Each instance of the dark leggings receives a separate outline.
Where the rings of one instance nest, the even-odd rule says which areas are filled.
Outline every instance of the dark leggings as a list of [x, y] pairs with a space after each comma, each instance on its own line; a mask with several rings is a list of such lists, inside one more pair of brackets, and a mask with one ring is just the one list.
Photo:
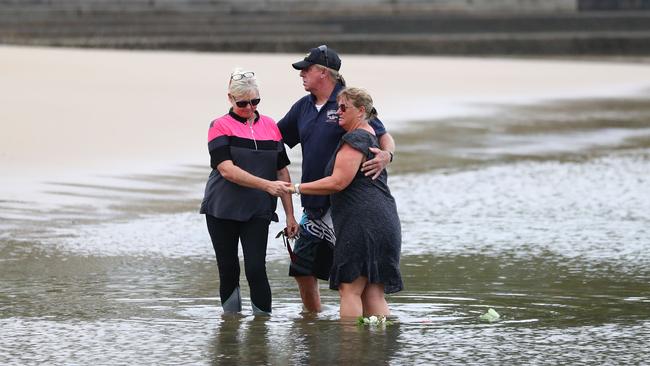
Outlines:
[[220, 297], [223, 304], [239, 285], [240, 270], [238, 252], [238, 241], [241, 240], [243, 252], [246, 277], [249, 285], [252, 303], [259, 309], [266, 312], [271, 312], [271, 292], [266, 272], [265, 261], [270, 220], [255, 218], [245, 222], [216, 218], [210, 215], [206, 215], [207, 226], [211, 238], [217, 261], [220, 279]]

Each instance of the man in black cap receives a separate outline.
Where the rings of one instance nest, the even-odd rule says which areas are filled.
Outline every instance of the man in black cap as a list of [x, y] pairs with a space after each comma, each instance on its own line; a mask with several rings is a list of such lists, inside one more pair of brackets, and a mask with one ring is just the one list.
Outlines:
[[[291, 65], [299, 71], [304, 89], [310, 93], [298, 100], [278, 123], [284, 142], [291, 148], [300, 143], [303, 157], [301, 182], [310, 182], [323, 178], [325, 166], [333, 154], [345, 130], [338, 125], [337, 103], [336, 98], [338, 93], [346, 84], [339, 72], [341, 65], [341, 59], [335, 51], [325, 45], [311, 49], [304, 59]], [[329, 196], [319, 196], [301, 195], [303, 214], [300, 224], [300, 234], [294, 246], [294, 257], [291, 262], [289, 274], [297, 280], [304, 308], [311, 312], [319, 312], [321, 308], [318, 279], [328, 280], [332, 262], [335, 237], [329, 209]], [[392, 136], [387, 133], [381, 121], [375, 118], [370, 123], [378, 137], [381, 149], [371, 148], [376, 158], [364, 162], [361, 169], [367, 176], [377, 177], [393, 159], [395, 145]]]

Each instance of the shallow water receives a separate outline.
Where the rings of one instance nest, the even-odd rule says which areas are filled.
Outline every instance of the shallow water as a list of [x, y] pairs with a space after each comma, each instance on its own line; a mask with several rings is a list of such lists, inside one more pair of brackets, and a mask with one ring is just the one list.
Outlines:
[[[84, 182], [42, 182], [42, 189], [56, 204], [36, 204], [27, 200], [0, 201], [1, 232], [0, 237], [0, 364], [311, 364], [347, 363], [370, 364], [644, 364], [650, 355], [650, 181], [650, 97], [564, 101], [536, 105], [496, 106], [491, 114], [430, 121], [416, 121], [395, 133], [399, 149], [389, 180], [397, 201], [403, 229], [402, 268], [406, 290], [389, 297], [394, 324], [384, 327], [362, 327], [338, 320], [338, 294], [321, 285], [326, 310], [317, 316], [302, 313], [295, 285], [286, 275], [288, 258], [280, 240], [270, 238], [268, 271], [274, 297], [272, 317], [253, 317], [243, 276], [244, 313], [239, 317], [224, 317], [219, 307], [217, 270], [203, 218], [196, 213], [207, 171], [202, 166], [188, 165], [171, 172], [94, 178]], [[503, 316], [497, 323], [483, 323], [477, 318], [491, 306]], [[272, 224], [271, 235], [280, 230], [281, 224]]]

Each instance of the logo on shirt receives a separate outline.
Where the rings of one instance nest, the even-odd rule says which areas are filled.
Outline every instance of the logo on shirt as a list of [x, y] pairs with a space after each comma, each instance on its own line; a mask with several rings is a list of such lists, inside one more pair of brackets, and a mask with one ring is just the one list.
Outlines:
[[327, 110], [326, 118], [326, 122], [333, 123], [338, 123], [338, 119], [339, 117], [336, 110]]

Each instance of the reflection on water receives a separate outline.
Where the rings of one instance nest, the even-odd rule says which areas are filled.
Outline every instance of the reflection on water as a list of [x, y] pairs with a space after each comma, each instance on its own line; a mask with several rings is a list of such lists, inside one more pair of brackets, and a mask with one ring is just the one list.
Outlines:
[[[327, 364], [639, 364], [650, 357], [650, 203], [650, 100], [644, 99], [569, 102], [503, 108], [497, 115], [415, 123], [397, 134], [399, 148], [390, 182], [401, 215], [404, 241], [402, 267], [406, 290], [388, 298], [396, 323], [380, 329], [360, 326], [338, 320], [338, 294], [321, 284], [325, 310], [316, 316], [303, 313], [295, 285], [287, 275], [287, 254], [280, 241], [270, 238], [268, 271], [274, 300], [272, 317], [253, 317], [246, 285], [242, 286], [245, 311], [239, 316], [224, 316], [218, 305], [218, 275], [203, 217], [196, 213], [207, 171], [201, 166], [184, 166], [176, 174], [106, 177], [96, 182], [47, 182], [44, 187], [60, 203], [54, 209], [23, 200], [0, 201], [0, 270], [0, 363], [5, 364]], [[477, 318], [491, 306], [503, 316], [498, 323], [483, 323]], [[282, 224], [273, 224], [271, 236]]]
[[[648, 268], [650, 257], [647, 247], [650, 242], [650, 231], [646, 223], [650, 222], [650, 178], [646, 172], [650, 171], [650, 150], [625, 153], [615, 153], [605, 158], [598, 158], [581, 163], [569, 162], [518, 163], [491, 166], [480, 170], [434, 175], [408, 175], [394, 181], [395, 194], [399, 203], [407, 207], [418, 207], [419, 210], [404, 209], [401, 217], [409, 230], [405, 232], [405, 249], [410, 252], [497, 253], [507, 251], [527, 256], [548, 252], [564, 256], [568, 259], [585, 258], [597, 263], [608, 262], [622, 267]], [[423, 204], [420, 197], [434, 197]]]
[[406, 131], [394, 133], [399, 145], [399, 163], [392, 168], [397, 173], [429, 171], [433, 169], [468, 169], [480, 165], [524, 160], [529, 161], [581, 161], [618, 150], [650, 147], [650, 101], [647, 96], [635, 99], [615, 100], [592, 100], [566, 101], [527, 106], [508, 106], [491, 115], [416, 122], [412, 123]]
[[[363, 327], [338, 321], [335, 292], [322, 288], [328, 307], [320, 316], [302, 315], [293, 284], [286, 276], [286, 260], [271, 262], [269, 270], [276, 305], [272, 317], [254, 317], [247, 301], [242, 316], [223, 316], [216, 305], [216, 269], [210, 260], [160, 260], [124, 258], [81, 258], [68, 255], [43, 259], [29, 267], [30, 260], [14, 261], [3, 267], [3, 274], [13, 274], [13, 280], [3, 279], [2, 318], [0, 324], [5, 335], [0, 353], [9, 359], [32, 360], [36, 363], [123, 363], [274, 364], [409, 364], [413, 362], [498, 362], [509, 358], [513, 363], [541, 361], [551, 356], [555, 364], [607, 360], [614, 363], [628, 363], [631, 354], [644, 355], [650, 334], [650, 295], [646, 275], [628, 274], [615, 268], [602, 268], [586, 273], [580, 271], [580, 263], [568, 263], [560, 256], [518, 258], [505, 253], [499, 256], [471, 255], [407, 255], [403, 260], [404, 278], [409, 285], [408, 290], [389, 298], [396, 323], [382, 328]], [[489, 307], [497, 308], [504, 320], [494, 324], [481, 323], [477, 317]]]
[[228, 361], [234, 364], [268, 364], [272, 365], [289, 364], [307, 365], [314, 364], [387, 364], [395, 355], [399, 344], [400, 324], [383, 328], [365, 329], [352, 323], [344, 323], [333, 320], [320, 320], [308, 317], [297, 318], [279, 323], [277, 321], [265, 318], [241, 318], [223, 317], [215, 336], [214, 342], [210, 344], [211, 360], [221, 363]]

